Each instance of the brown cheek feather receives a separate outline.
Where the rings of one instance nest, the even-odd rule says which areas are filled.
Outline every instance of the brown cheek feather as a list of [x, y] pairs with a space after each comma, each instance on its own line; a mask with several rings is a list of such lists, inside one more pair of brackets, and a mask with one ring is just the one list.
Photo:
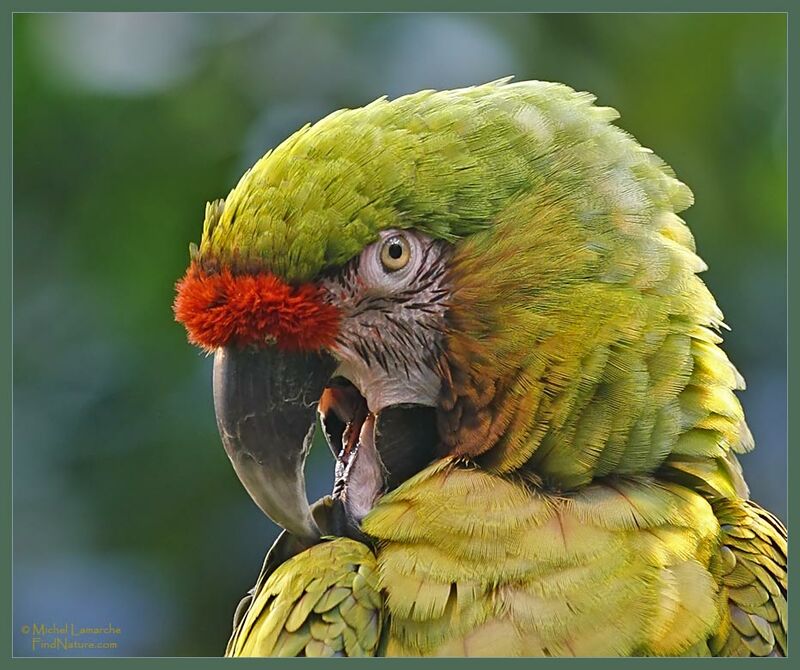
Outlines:
[[278, 348], [296, 351], [314, 351], [333, 345], [339, 328], [340, 314], [338, 308], [323, 301], [320, 287], [311, 283], [294, 286], [269, 273], [233, 275], [227, 268], [210, 275], [193, 262], [184, 276], [176, 285], [177, 293], [173, 307], [176, 320], [186, 327], [190, 342], [208, 351], [227, 345], [240, 346], [275, 344]]

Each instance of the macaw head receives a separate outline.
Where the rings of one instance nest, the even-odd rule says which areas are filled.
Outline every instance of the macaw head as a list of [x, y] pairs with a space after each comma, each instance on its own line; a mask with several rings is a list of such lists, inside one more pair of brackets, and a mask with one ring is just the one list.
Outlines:
[[[214, 355], [214, 399], [221, 439], [244, 486], [267, 515], [297, 536], [313, 540], [319, 533], [306, 500], [303, 469], [317, 417], [336, 458], [334, 492], [357, 523], [383, 493], [402, 483], [436, 458], [460, 459], [501, 474], [516, 472], [562, 489], [575, 488], [602, 474], [652, 472], [677, 448], [689, 427], [700, 426], [714, 444], [743, 445], [741, 409], [731, 391], [741, 382], [717, 345], [721, 313], [696, 273], [704, 268], [687, 227], [676, 214], [692, 202], [691, 193], [657, 157], [611, 123], [617, 112], [592, 105], [594, 97], [555, 83], [503, 81], [461, 90], [427, 91], [334, 114], [297, 132], [251, 167], [225, 200], [208, 204], [200, 247], [192, 247], [190, 267], [178, 285], [174, 311], [194, 344]], [[691, 415], [681, 394], [703, 394], [705, 413]], [[704, 445], [683, 445], [700, 453]]]

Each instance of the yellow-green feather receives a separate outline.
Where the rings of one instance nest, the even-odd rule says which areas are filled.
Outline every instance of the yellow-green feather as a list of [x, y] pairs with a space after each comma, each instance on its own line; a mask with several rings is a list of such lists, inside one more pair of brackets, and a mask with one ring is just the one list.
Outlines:
[[381, 540], [378, 561], [381, 588], [385, 591], [389, 623], [385, 652], [392, 655], [556, 655], [681, 654], [710, 637], [718, 621], [718, 588], [709, 569], [720, 527], [709, 504], [700, 496], [676, 484], [661, 484], [648, 479], [625, 479], [590, 486], [573, 495], [555, 496], [470, 467], [449, 463], [431, 467], [383, 499], [362, 523], [366, 531]]
[[530, 656], [671, 655], [783, 655], [786, 651], [786, 531], [776, 519], [750, 502], [722, 500], [711, 506], [705, 497], [680, 484], [639, 477], [620, 477], [594, 483], [572, 494], [559, 495], [449, 459], [433, 465], [385, 496], [363, 521], [363, 528], [378, 541], [376, 556], [365, 546], [345, 538], [322, 543], [285, 562], [266, 580], [231, 641], [228, 655], [526, 655]]
[[374, 656], [378, 644], [383, 618], [382, 602], [378, 590], [375, 557], [366, 546], [348, 539], [340, 538], [313, 546], [278, 566], [254, 596], [249, 608], [235, 630], [225, 654], [230, 656]]
[[[524, 82], [509, 84], [506, 80], [454, 91], [424, 91], [391, 101], [382, 98], [360, 109], [337, 111], [317, 123], [304, 127], [258, 161], [243, 177], [224, 202], [209, 207], [199, 250], [200, 258], [226, 261], [244, 268], [253, 264], [293, 280], [307, 280], [328, 266], [341, 264], [353, 256], [387, 227], [415, 227], [438, 237], [454, 240], [491, 225], [493, 217], [517, 195], [531, 191], [557, 171], [568, 181], [580, 181], [584, 165], [607, 160], [593, 139], [606, 130], [617, 115], [614, 110], [591, 106], [594, 97], [551, 82]], [[688, 190], [673, 179], [672, 188], [688, 203]], [[573, 176], [563, 169], [565, 152], [575, 161]], [[606, 143], [615, 146], [623, 134], [616, 129]], [[616, 183], [596, 184], [599, 190], [618, 191]], [[656, 180], [665, 178], [658, 168], [653, 169]]]

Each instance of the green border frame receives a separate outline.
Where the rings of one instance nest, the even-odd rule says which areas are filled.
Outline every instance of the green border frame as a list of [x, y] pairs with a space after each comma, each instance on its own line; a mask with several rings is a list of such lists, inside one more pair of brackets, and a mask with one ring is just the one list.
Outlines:
[[[12, 1], [4, 4], [0, 16], [0, 36], [8, 37], [1, 52], [0, 87], [0, 120], [7, 131], [0, 134], [0, 166], [0, 257], [0, 374], [6, 382], [0, 384], [0, 441], [3, 453], [0, 484], [4, 499], [0, 516], [0, 533], [9, 540], [0, 554], [0, 587], [4, 596], [0, 611], [0, 663], [38, 668], [53, 660], [69, 670], [113, 663], [124, 668], [146, 666], [156, 668], [188, 663], [206, 668], [227, 663], [227, 658], [13, 658], [13, 631], [11, 592], [12, 547], [11, 538], [12, 460], [13, 326], [12, 300], [13, 290], [13, 194], [12, 57], [13, 14], [28, 12], [128, 11], [179, 12], [262, 12], [267, 11], [336, 13], [343, 12], [511, 12], [608, 13], [612, 12], [683, 13], [787, 13], [788, 109], [800, 109], [797, 88], [791, 78], [799, 60], [797, 40], [790, 40], [793, 18], [789, 0], [657, 0], [645, 4], [631, 0], [607, 0], [601, 3], [588, 0], [543, 0], [523, 2], [512, 0], [410, 0], [377, 6], [374, 0], [341, 0], [334, 5], [324, 0], [235, 0], [226, 3], [221, 0], [145, 0], [138, 2], [119, 0], [76, 0], [72, 2], [53, 0]], [[788, 334], [798, 331], [798, 312], [791, 309], [792, 288], [798, 284], [800, 271], [790, 261], [800, 254], [797, 234], [788, 223], [797, 207], [798, 168], [789, 157], [797, 155], [798, 143], [787, 126], [788, 139], [788, 218], [787, 267]], [[410, 659], [384, 659], [379, 663], [397, 666], [404, 663], [432, 662], [451, 667], [457, 664], [514, 666], [565, 663], [574, 667], [613, 668], [618, 663], [641, 662], [637, 659], [467, 659], [416, 660]], [[790, 444], [800, 427], [800, 412], [797, 407], [798, 361], [790, 346], [787, 354], [788, 376], [788, 431]], [[315, 663], [311, 660], [275, 659], [249, 659], [234, 662], [258, 663], [271, 668], [292, 663]], [[714, 659], [648, 659], [647, 663], [685, 663], [694, 667], [714, 663]], [[799, 475], [797, 459], [788, 451], [788, 478]], [[795, 495], [789, 486], [788, 527], [793, 527]], [[361, 661], [327, 659], [317, 663], [348, 663]], [[794, 552], [789, 552], [790, 572], [795, 570]], [[790, 625], [793, 630], [796, 618], [790, 605]], [[790, 602], [793, 602], [792, 586], [795, 582], [790, 580]]]

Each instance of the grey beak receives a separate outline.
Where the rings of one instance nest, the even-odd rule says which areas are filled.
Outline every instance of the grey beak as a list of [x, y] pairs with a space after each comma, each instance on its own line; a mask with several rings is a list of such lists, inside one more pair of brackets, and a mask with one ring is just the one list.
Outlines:
[[241, 482], [261, 510], [276, 523], [302, 540], [313, 541], [320, 537], [320, 530], [311, 515], [305, 489], [304, 467], [315, 427], [317, 403], [335, 367], [335, 361], [327, 354], [285, 352], [272, 348], [247, 351], [225, 346], [215, 352], [213, 376], [213, 393], [218, 428], [225, 449]]

